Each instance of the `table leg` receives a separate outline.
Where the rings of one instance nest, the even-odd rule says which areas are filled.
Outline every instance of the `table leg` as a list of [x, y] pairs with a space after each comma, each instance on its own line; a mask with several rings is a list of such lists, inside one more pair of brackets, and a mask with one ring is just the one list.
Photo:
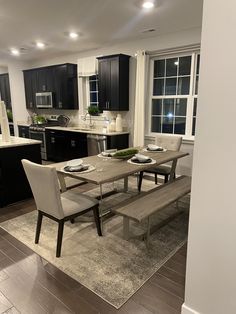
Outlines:
[[169, 181], [173, 181], [174, 180], [175, 170], [176, 172], [177, 159], [174, 159], [172, 163], [172, 167], [171, 168]]
[[124, 178], [124, 192], [128, 192], [128, 176]]
[[128, 240], [129, 238], [129, 218], [127, 217], [123, 217], [123, 236], [125, 240]]
[[65, 181], [65, 177], [62, 173], [58, 173], [58, 179], [60, 184], [61, 190], [62, 193], [66, 191], [67, 190]]

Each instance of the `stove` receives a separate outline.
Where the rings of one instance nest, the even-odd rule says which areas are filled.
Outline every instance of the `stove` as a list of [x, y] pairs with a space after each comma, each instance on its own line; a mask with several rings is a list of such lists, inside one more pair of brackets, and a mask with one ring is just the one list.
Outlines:
[[57, 126], [59, 125], [58, 121], [54, 121], [54, 120], [49, 122], [41, 124], [31, 124], [29, 127], [29, 136], [32, 140], [33, 139], [41, 141], [41, 157], [43, 160], [47, 160], [47, 154], [46, 143], [45, 128], [51, 126]]

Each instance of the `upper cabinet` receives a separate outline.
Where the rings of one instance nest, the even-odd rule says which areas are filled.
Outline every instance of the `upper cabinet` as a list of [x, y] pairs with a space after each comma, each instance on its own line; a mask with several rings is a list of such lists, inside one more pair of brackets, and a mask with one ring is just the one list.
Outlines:
[[5, 74], [0, 74], [0, 94], [1, 98], [0, 99], [5, 102], [6, 107], [7, 109], [11, 109], [11, 98], [10, 89], [9, 78], [9, 74], [7, 73], [3, 73]]
[[129, 60], [130, 56], [121, 54], [117, 54], [119, 55], [115, 55], [100, 57], [98, 59], [98, 81], [99, 91], [98, 95], [99, 101], [99, 110], [122, 111], [129, 111]]
[[26, 100], [26, 106], [28, 109], [32, 109], [36, 108], [36, 93], [52, 92], [52, 98], [53, 108], [60, 109], [78, 109], [78, 100], [77, 77], [77, 65], [73, 64], [62, 64], [58, 65], [27, 70], [23, 71], [24, 75], [25, 90]]

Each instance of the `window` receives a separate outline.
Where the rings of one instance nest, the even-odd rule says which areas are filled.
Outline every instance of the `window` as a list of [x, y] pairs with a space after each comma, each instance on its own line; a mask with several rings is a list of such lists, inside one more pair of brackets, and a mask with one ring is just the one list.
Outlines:
[[94, 75], [89, 77], [89, 105], [98, 106], [98, 76], [96, 75]]
[[185, 135], [187, 137], [191, 137], [195, 135], [196, 112], [197, 108], [197, 99], [199, 75], [199, 71], [200, 57], [199, 53], [193, 53], [186, 55], [181, 55], [173, 57], [152, 58], [150, 63], [151, 65], [151, 112], [150, 131], [153, 133], [164, 133]]

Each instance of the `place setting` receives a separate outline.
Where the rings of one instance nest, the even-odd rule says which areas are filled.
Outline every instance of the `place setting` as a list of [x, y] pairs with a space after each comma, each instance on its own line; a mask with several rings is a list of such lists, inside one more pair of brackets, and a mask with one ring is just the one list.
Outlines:
[[167, 149], [157, 145], [153, 144], [148, 144], [147, 147], [146, 147], [142, 150], [145, 152], [159, 152], [157, 153], [166, 152], [167, 150]]
[[155, 164], [156, 162], [157, 161], [153, 159], [148, 156], [138, 153], [139, 154], [136, 154], [131, 158], [127, 161], [128, 163], [138, 165], [151, 164]]
[[63, 173], [64, 172], [66, 172], [73, 173], [71, 172], [87, 173], [95, 170], [95, 167], [92, 165], [88, 164], [84, 164], [82, 159], [74, 159], [69, 161], [65, 164], [67, 165], [62, 168]]

